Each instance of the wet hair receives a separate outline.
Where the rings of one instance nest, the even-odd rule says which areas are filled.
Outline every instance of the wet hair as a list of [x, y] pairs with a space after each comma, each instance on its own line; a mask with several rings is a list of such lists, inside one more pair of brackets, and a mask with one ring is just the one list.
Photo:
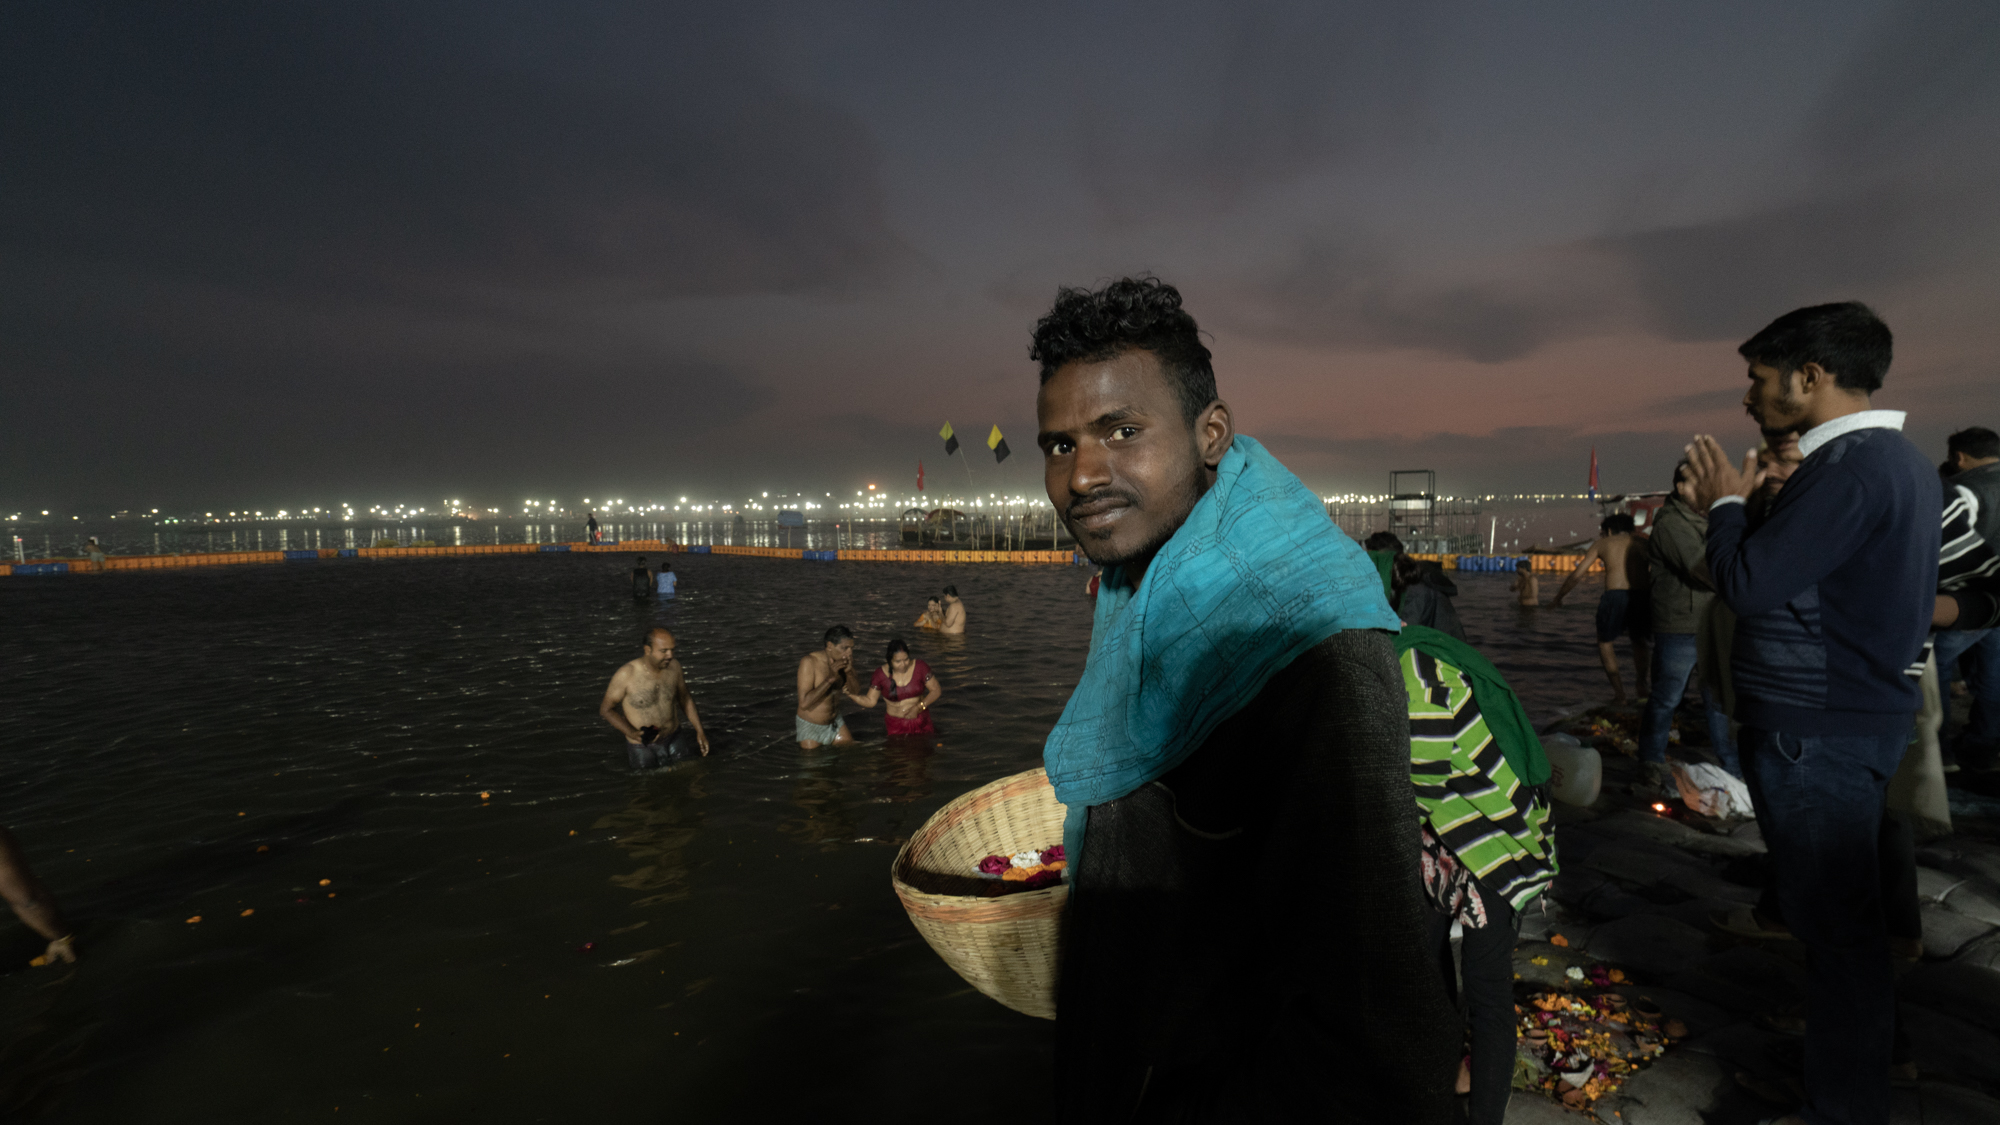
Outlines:
[[672, 567], [670, 562], [662, 563], [662, 572], [671, 571]]
[[894, 638], [888, 642], [885, 652], [885, 663], [893, 663], [893, 656], [899, 652], [909, 655], [909, 650], [905, 642], [900, 638]]
[[1882, 386], [1892, 358], [1892, 334], [1884, 322], [1864, 304], [1852, 301], [1801, 308], [1778, 318], [1739, 347], [1739, 354], [1751, 363], [1770, 366], [1785, 376], [1812, 362], [1833, 375], [1837, 387], [1870, 394]]
[[1380, 531], [1370, 535], [1365, 541], [1364, 549], [1370, 551], [1391, 551], [1401, 555], [1405, 550], [1405, 546], [1398, 536], [1388, 531]]
[[1628, 513], [1619, 512], [1605, 517], [1600, 524], [1600, 531], [1605, 534], [1631, 533], [1636, 531], [1636, 524], [1633, 516]]
[[1982, 459], [2000, 456], [2000, 435], [1985, 427], [1971, 427], [1951, 434], [1948, 438], [1947, 447], [1949, 452], [1976, 459]]
[[1040, 365], [1040, 380], [1044, 385], [1062, 366], [1074, 362], [1102, 362], [1134, 349], [1151, 353], [1175, 390], [1184, 420], [1190, 426], [1218, 398], [1209, 350], [1202, 344], [1197, 323], [1183, 309], [1180, 291], [1152, 276], [1120, 278], [1096, 290], [1062, 286], [1049, 311], [1035, 324], [1029, 357]]
[[941, 601], [941, 597], [937, 595], [932, 595], [927, 600], [927, 604], [933, 603], [937, 603]]
[[650, 646], [655, 635], [664, 635], [671, 638], [673, 633], [666, 626], [656, 625], [647, 629], [642, 638], [642, 646]]
[[824, 637], [825, 644], [831, 646], [842, 640], [853, 641], [854, 635], [848, 627], [843, 625], [835, 625], [826, 630]]
[[943, 594], [948, 596], [955, 597], [959, 596], [958, 591], [955, 585], [948, 585], [943, 590]]

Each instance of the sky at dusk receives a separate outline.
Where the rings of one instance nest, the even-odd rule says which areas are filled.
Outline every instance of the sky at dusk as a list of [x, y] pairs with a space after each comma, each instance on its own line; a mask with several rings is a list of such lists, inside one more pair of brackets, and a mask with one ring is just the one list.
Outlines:
[[1389, 469], [1435, 468], [1445, 492], [1578, 491], [1595, 445], [1608, 489], [1664, 488], [1676, 451], [1698, 429], [1751, 445], [1735, 344], [1790, 307], [1856, 297], [1876, 306], [1897, 334], [1897, 359], [1876, 405], [1911, 411], [1910, 435], [1941, 458], [1944, 434], [1971, 423], [2000, 427], [2000, 5], [1989, 3], [1088, 4], [590, 3], [115, 5], [9, 3], [0, 19], [0, 506], [217, 507], [619, 495], [638, 501], [913, 483], [918, 459], [942, 477], [941, 423], [981, 438], [997, 421], [1016, 453], [1001, 472], [970, 442], [984, 487], [1039, 488], [1028, 332], [1057, 289], [1147, 270], [1177, 285], [1212, 342], [1219, 385], [1239, 423], [1321, 492], [1382, 491]]

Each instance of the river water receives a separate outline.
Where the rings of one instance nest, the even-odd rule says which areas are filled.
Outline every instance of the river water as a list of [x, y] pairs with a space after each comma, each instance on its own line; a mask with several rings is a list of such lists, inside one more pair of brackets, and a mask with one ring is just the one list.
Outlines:
[[[753, 1120], [1020, 1121], [1046, 1116], [1052, 1024], [1018, 1015], [971, 991], [918, 938], [888, 886], [895, 846], [940, 805], [975, 785], [1031, 766], [1085, 659], [1090, 611], [1081, 568], [837, 563], [675, 555], [683, 597], [663, 605], [630, 600], [624, 555], [539, 555], [286, 564], [0, 581], [7, 658], [0, 682], [0, 785], [9, 824], [81, 933], [75, 970], [26, 968], [41, 943], [9, 918], [0, 930], [0, 1118], [60, 1121], [407, 1121], [692, 1122]], [[859, 745], [801, 752], [791, 735], [793, 668], [832, 622], [854, 627], [867, 657], [900, 633], [946, 684], [935, 745], [886, 745], [879, 712], [850, 717]], [[1467, 629], [1541, 717], [1603, 697], [1587, 608], [1516, 610], [1501, 574], [1458, 577]], [[622, 742], [594, 713], [606, 680], [656, 621], [672, 627], [715, 752], [710, 759], [640, 776], [625, 769]], [[964, 639], [918, 638], [903, 626], [949, 581], [967, 600], [971, 627]]]

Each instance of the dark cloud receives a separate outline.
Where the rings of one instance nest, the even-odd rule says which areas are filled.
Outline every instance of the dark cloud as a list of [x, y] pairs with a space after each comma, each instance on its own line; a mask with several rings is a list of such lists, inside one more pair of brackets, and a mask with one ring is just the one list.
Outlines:
[[[206, 324], [179, 336], [117, 317], [101, 320], [76, 312], [59, 324], [34, 319], [48, 309], [14, 292], [0, 315], [0, 330], [18, 342], [0, 362], [0, 380], [8, 384], [11, 439], [0, 451], [0, 469], [15, 480], [38, 478], [64, 502], [109, 501], [141, 492], [149, 505], [273, 503], [273, 497], [332, 502], [397, 495], [419, 483], [452, 495], [477, 495], [499, 482], [532, 495], [594, 494], [605, 486], [695, 480], [718, 486], [726, 474], [703, 472], [703, 460], [742, 445], [749, 418], [770, 401], [766, 386], [738, 366], [696, 359], [668, 359], [629, 348], [564, 347], [544, 342], [478, 346], [476, 329], [464, 341], [341, 337], [339, 322], [317, 329], [295, 320], [291, 332], [260, 333], [225, 342]], [[219, 315], [216, 309], [182, 305], [182, 314], [197, 323]]]
[[1748, 337], [1779, 314], [1803, 305], [1847, 299], [1879, 299], [1883, 290], [1935, 268], [1940, 200], [1916, 201], [1888, 193], [1860, 198], [1804, 202], [1738, 218], [1642, 232], [1598, 242], [1597, 247], [1626, 266], [1645, 310], [1645, 326], [1673, 340], [1736, 340]]
[[1360, 253], [1324, 240], [1307, 243], [1278, 267], [1228, 287], [1222, 303], [1222, 320], [1234, 327], [1289, 342], [1359, 348], [1416, 348], [1492, 363], [1518, 358], [1553, 340], [1579, 335], [1603, 325], [1614, 310], [1615, 292], [1600, 283], [1604, 264], [1592, 255], [1558, 251], [1524, 256], [1507, 264], [1513, 276], [1462, 280], [1414, 277], [1396, 269], [1384, 255]]
[[[571, 22], [553, 43], [501, 49], [407, 5], [101, 6], [79, 2], [15, 9], [0, 51], [0, 138], [10, 167], [0, 192], [0, 250], [42, 262], [90, 260], [229, 284], [407, 291], [601, 284], [667, 296], [818, 290], [881, 276], [907, 254], [882, 218], [874, 142], [852, 117], [790, 91], [764, 74], [727, 27], [685, 19]], [[604, 54], [650, 51], [652, 71], [604, 65]]]
[[1899, 5], [1853, 57], [1841, 66], [1806, 129], [1807, 148], [1833, 177], [1868, 180], [1937, 165], [1993, 165], [2000, 157], [2000, 37], [2000, 6], [1984, 0], [1930, 0]]
[[1832, 82], [1797, 141], [1798, 160], [1778, 182], [1793, 198], [1708, 222], [1658, 228], [1601, 240], [1594, 245], [1626, 266], [1648, 311], [1644, 324], [1675, 340], [1744, 339], [1777, 315], [1801, 305], [1844, 299], [1876, 300], [1906, 284], [1968, 263], [1989, 277], [2000, 224], [2000, 51], [2000, 7], [1980, 0], [1948, 0], [1898, 6], [1855, 55], [1836, 66]]
[[1103, 39], [1131, 57], [1120, 67], [1085, 66], [1078, 71], [1079, 163], [1101, 211], [1115, 223], [1199, 216], [1234, 206], [1256, 188], [1286, 181], [1363, 153], [1410, 142], [1421, 119], [1429, 45], [1427, 4], [1312, 3], [1301, 0], [1251, 0], [1207, 10], [1185, 8], [1161, 18], [1152, 7], [1117, 10], [1121, 19], [1145, 21], [1154, 31], [1179, 24], [1183, 36], [1108, 34]]

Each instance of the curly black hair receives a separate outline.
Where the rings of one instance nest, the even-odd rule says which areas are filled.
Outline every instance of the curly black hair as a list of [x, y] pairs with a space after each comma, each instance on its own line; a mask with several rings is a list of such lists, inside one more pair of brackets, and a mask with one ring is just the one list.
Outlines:
[[1191, 427], [1203, 411], [1218, 398], [1209, 350], [1202, 344], [1195, 320], [1182, 309], [1182, 296], [1175, 287], [1150, 276], [1120, 278], [1095, 291], [1071, 287], [1060, 288], [1050, 311], [1035, 324], [1029, 356], [1041, 365], [1040, 378], [1044, 384], [1063, 365], [1073, 362], [1104, 361], [1132, 348], [1152, 353], [1175, 386], [1185, 420]]

